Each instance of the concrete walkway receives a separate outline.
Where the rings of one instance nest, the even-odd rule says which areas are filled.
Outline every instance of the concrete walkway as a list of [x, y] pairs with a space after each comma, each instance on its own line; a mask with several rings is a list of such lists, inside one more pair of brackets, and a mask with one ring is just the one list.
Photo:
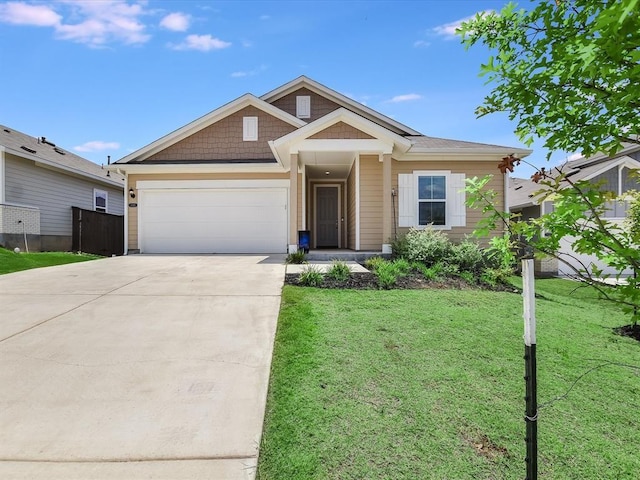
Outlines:
[[265, 404], [271, 358], [284, 273], [283, 259], [257, 256], [140, 256], [115, 258], [0, 275], [0, 479], [254, 479]]

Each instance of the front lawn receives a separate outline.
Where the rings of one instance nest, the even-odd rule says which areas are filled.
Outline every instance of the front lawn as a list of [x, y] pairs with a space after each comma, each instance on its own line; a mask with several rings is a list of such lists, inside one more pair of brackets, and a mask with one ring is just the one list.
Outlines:
[[[522, 301], [520, 294], [474, 290], [420, 290], [358, 291], [317, 289], [284, 286], [258, 471], [258, 479], [524, 479], [524, 383]], [[636, 479], [640, 468], [640, 417], [637, 410], [640, 399], [640, 370], [607, 364], [583, 377], [565, 398], [539, 411], [539, 478], [558, 479]], [[629, 323], [614, 307], [596, 300], [594, 294], [584, 290], [574, 291], [576, 283], [556, 279], [537, 281], [538, 357], [539, 403], [564, 395], [578, 377], [592, 367], [610, 362], [640, 366], [640, 346], [637, 341], [613, 335], [611, 328]]]
[[78, 254], [63, 252], [14, 253], [14, 252], [0, 247], [0, 274], [5, 274], [28, 269], [51, 266], [97, 259], [102, 257], [86, 254]]

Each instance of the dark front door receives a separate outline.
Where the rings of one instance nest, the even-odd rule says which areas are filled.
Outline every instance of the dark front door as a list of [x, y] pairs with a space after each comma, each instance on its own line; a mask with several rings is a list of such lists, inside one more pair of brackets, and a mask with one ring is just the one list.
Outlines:
[[339, 190], [338, 186], [316, 186], [316, 248], [339, 248], [339, 210], [338, 206]]

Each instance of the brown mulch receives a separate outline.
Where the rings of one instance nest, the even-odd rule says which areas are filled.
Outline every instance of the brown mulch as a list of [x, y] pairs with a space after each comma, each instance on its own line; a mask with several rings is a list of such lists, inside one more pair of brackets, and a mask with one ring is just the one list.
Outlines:
[[632, 338], [640, 342], [640, 323], [635, 325], [626, 325], [621, 327], [617, 327], [613, 329], [614, 333], [618, 334], [618, 335]]
[[[460, 278], [456, 277], [452, 277], [436, 281], [432, 281], [425, 279], [421, 274], [410, 274], [398, 278], [397, 283], [392, 289], [459, 289], [482, 288], [491, 290], [506, 291], [521, 293], [510, 286], [498, 286], [491, 288], [485, 286], [481, 287], [471, 284]], [[317, 288], [335, 288], [346, 289], [377, 290], [382, 289], [378, 282], [377, 276], [370, 272], [353, 272], [346, 281], [340, 282], [330, 278], [325, 275], [322, 284]], [[285, 275], [285, 284], [298, 286], [302, 286], [299, 281], [300, 274], [291, 274], [289, 273]]]

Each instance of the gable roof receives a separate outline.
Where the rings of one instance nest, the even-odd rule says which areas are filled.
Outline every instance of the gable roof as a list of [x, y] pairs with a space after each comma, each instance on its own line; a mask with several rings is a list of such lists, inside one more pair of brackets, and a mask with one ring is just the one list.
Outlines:
[[215, 123], [224, 118], [249, 106], [253, 106], [272, 116], [277, 118], [297, 128], [306, 125], [306, 122], [293, 116], [286, 112], [262, 100], [251, 94], [248, 93], [216, 109], [201, 117], [130, 154], [118, 160], [115, 164], [136, 163], [144, 160], [174, 144]]
[[348, 97], [317, 82], [305, 76], [301, 76], [259, 97], [266, 102], [271, 103], [301, 88], [306, 88], [328, 99], [349, 110], [351, 110], [375, 123], [381, 124], [395, 133], [403, 136], [410, 135], [421, 135], [420, 133], [407, 126], [380, 113]]
[[624, 155], [638, 151], [640, 151], [640, 145], [633, 143], [624, 143], [622, 149], [614, 155], [610, 156], [605, 153], [600, 153], [593, 155], [590, 157], [583, 157], [566, 162], [567, 167], [572, 168], [580, 168], [597, 163], [600, 163]]
[[[326, 151], [342, 151], [352, 149], [357, 150], [391, 154], [394, 150], [404, 153], [412, 146], [410, 140], [384, 127], [345, 108], [340, 108], [314, 121], [275, 140], [268, 142], [275, 156], [285, 167], [289, 169], [290, 160], [284, 153], [298, 153], [300, 147], [304, 148], [305, 142], [313, 145], [312, 150], [316, 151], [323, 146]], [[347, 124], [371, 136], [371, 139], [338, 139], [334, 140], [328, 139], [312, 139], [308, 138], [339, 122]]]
[[82, 177], [118, 188], [124, 189], [124, 177], [114, 172], [110, 172], [99, 165], [60, 147], [42, 137], [36, 138], [0, 124], [0, 149], [19, 157], [25, 158], [47, 167], [62, 171], [68, 174]]
[[[563, 174], [573, 182], [593, 179], [614, 168], [622, 166], [632, 169], [640, 169], [640, 161], [634, 159], [625, 154], [640, 150], [640, 145], [634, 145], [631, 147], [627, 147], [613, 157], [601, 154], [588, 158], [583, 158], [567, 162], [557, 167], [553, 167], [548, 173], [553, 179]], [[515, 178], [510, 178], [509, 189], [509, 209], [520, 208], [540, 204], [540, 199], [534, 194], [548, 187], [538, 184], [529, 179]]]

